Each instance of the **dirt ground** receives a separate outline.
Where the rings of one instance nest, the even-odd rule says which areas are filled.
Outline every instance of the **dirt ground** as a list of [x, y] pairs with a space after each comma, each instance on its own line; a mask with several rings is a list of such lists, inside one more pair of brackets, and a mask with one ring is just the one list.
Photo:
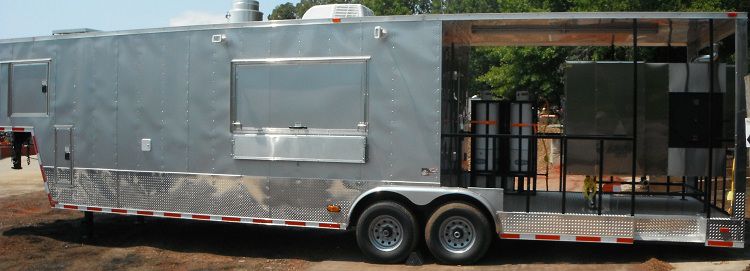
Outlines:
[[[94, 237], [86, 239], [81, 238], [82, 212], [51, 209], [43, 191], [41, 177], [37, 165], [25, 166], [23, 171], [10, 171], [10, 162], [6, 159], [0, 161], [0, 270], [359, 270], [456, 270], [458, 267], [435, 265], [423, 245], [420, 251], [426, 264], [420, 266], [385, 266], [365, 263], [352, 233], [322, 230], [279, 228], [275, 227], [154, 218], [147, 218], [143, 224], [133, 217], [117, 215], [96, 215]], [[701, 245], [638, 243], [631, 245], [591, 244], [553, 242], [496, 240], [486, 257], [476, 265], [459, 268], [466, 270], [672, 270], [743, 270], [750, 266], [750, 249], [726, 249], [708, 248]]]

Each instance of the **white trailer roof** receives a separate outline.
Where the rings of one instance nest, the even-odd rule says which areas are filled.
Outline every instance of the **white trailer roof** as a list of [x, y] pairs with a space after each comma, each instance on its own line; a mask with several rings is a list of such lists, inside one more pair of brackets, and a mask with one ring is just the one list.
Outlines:
[[734, 34], [736, 20], [747, 20], [747, 13], [734, 12], [574, 12], [572, 13], [522, 13], [421, 15], [399, 16], [372, 16], [345, 18], [298, 20], [285, 20], [177, 27], [105, 32], [99, 32], [54, 36], [0, 40], [0, 43], [7, 43], [120, 35], [167, 32], [255, 27], [277, 27], [289, 25], [330, 24], [425, 21], [444, 21], [444, 39], [446, 43], [461, 43], [476, 46], [605, 46], [613, 45], [624, 46], [632, 46], [632, 34], [633, 20], [638, 20], [638, 46], [683, 46], [704, 47], [708, 41], [708, 20], [714, 20], [715, 41]]

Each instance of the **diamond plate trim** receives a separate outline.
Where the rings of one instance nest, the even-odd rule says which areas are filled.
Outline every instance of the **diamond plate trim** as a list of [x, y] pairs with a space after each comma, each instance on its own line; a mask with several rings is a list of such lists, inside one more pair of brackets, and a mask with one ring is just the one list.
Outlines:
[[635, 238], [638, 240], [657, 241], [680, 242], [692, 242], [701, 243], [705, 242], [706, 220], [699, 217], [658, 216], [636, 216], [635, 227]]
[[[357, 197], [366, 191], [376, 187], [373, 182], [365, 181], [357, 181], [310, 179], [276, 178], [270, 178], [270, 197], [269, 201], [270, 217], [274, 219], [295, 220], [331, 221], [339, 223], [347, 223], [349, 214], [353, 204]], [[337, 213], [328, 212], [325, 207], [330, 204], [337, 205], [342, 209]]]
[[[720, 219], [709, 219], [707, 223], [708, 228], [706, 236], [707, 240], [722, 241], [744, 242], [745, 234], [745, 230], [744, 219]], [[728, 232], [722, 232], [722, 228], [728, 230]]]
[[[74, 173], [74, 181], [72, 186], [66, 179], [57, 183], [53, 177], [47, 184], [51, 198], [61, 205], [95, 206], [105, 208], [115, 208], [221, 216], [267, 218], [296, 221], [318, 221], [326, 223], [330, 222], [344, 224], [348, 222], [348, 216], [355, 200], [366, 191], [378, 186], [387, 185], [388, 181], [364, 181], [276, 178], [245, 176], [183, 173], [129, 171], [98, 169], [85, 169], [75, 168]], [[57, 173], [67, 177], [70, 169], [43, 167], [44, 172], [50, 176]], [[325, 209], [329, 204], [339, 206], [341, 210], [338, 214], [329, 212]]]
[[536, 234], [574, 235], [579, 236], [598, 236], [625, 237], [632, 238], [634, 235], [634, 218], [625, 216], [608, 216], [565, 214], [534, 213], [499, 212], [502, 232], [509, 233]]
[[735, 192], [734, 195], [733, 214], [734, 218], [740, 219], [744, 219], [745, 215], [745, 201], [746, 197], [745, 192]]

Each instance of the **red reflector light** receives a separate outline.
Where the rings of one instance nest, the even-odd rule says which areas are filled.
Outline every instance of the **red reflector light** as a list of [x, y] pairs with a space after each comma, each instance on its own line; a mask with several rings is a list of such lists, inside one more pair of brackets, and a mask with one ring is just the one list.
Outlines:
[[504, 233], [500, 235], [501, 238], [506, 239], [518, 239], [520, 238], [520, 234], [512, 234]]
[[560, 236], [558, 235], [535, 235], [535, 239], [540, 240], [560, 240]]
[[339, 23], [341, 22], [341, 18], [332, 18], [332, 22], [335, 23]]
[[240, 218], [236, 217], [221, 217], [222, 221], [233, 222], [240, 222], [241, 220]]
[[732, 17], [733, 18], [738, 16], [738, 13], [736, 12], [728, 12], [727, 15], [728, 17]]

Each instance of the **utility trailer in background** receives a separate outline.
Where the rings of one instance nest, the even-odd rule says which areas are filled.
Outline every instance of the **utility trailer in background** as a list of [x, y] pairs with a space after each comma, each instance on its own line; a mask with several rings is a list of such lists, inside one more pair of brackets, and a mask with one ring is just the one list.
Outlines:
[[[423, 240], [437, 259], [445, 263], [471, 263], [484, 255], [492, 238], [633, 244], [643, 241], [693, 242], [710, 246], [743, 247], [745, 203], [745, 100], [743, 76], [747, 73], [747, 15], [743, 13], [530, 13], [522, 14], [476, 14], [338, 18], [241, 23], [111, 32], [93, 32], [0, 41], [0, 131], [32, 134], [52, 208], [131, 215], [356, 231], [357, 241], [367, 257], [384, 262], [401, 262]], [[545, 134], [535, 130], [537, 106], [532, 95], [530, 101], [513, 101], [473, 111], [498, 112], [470, 119], [466, 79], [471, 46], [629, 46], [636, 58], [612, 79], [631, 87], [616, 103], [593, 113], [615, 112], [623, 125], [614, 129], [602, 122], [603, 129], [566, 130], [579, 124], [567, 123], [563, 134]], [[728, 111], [732, 138], [719, 138], [713, 133], [696, 133], [700, 140], [674, 143], [681, 161], [705, 165], [706, 172], [673, 177], [663, 165], [671, 164], [671, 145], [650, 137], [652, 130], [691, 133], [690, 127], [677, 127], [677, 122], [658, 123], [640, 112], [651, 93], [671, 97], [671, 87], [647, 83], [638, 75], [651, 68], [638, 59], [640, 46], [687, 48], [688, 59], [733, 36], [736, 63], [725, 84], [733, 86], [734, 103], [717, 112], [706, 102], [693, 108], [706, 113], [707, 132], [714, 128], [712, 115]], [[561, 141], [561, 174], [557, 191], [537, 190], [537, 152], [540, 139]], [[580, 192], [567, 189], [569, 167], [572, 173], [598, 176], [596, 207], [587, 209]], [[738, 167], [728, 175], [709, 158], [730, 149]], [[637, 179], [649, 179], [654, 186], [658, 177], [666, 177], [668, 192], [636, 191]], [[714, 83], [718, 66], [711, 57], [701, 73], [689, 73]], [[568, 97], [608, 92], [591, 87], [577, 89], [569, 77]], [[724, 91], [709, 82], [700, 101], [714, 101]], [[617, 181], [607, 182], [609, 176], [625, 179], [622, 191], [608, 190]], [[609, 150], [619, 159], [610, 171]], [[652, 164], [650, 152], [665, 154]], [[566, 121], [577, 121], [572, 107]], [[733, 202], [723, 198], [733, 190]], [[473, 161], [467, 169], [463, 158]]]

